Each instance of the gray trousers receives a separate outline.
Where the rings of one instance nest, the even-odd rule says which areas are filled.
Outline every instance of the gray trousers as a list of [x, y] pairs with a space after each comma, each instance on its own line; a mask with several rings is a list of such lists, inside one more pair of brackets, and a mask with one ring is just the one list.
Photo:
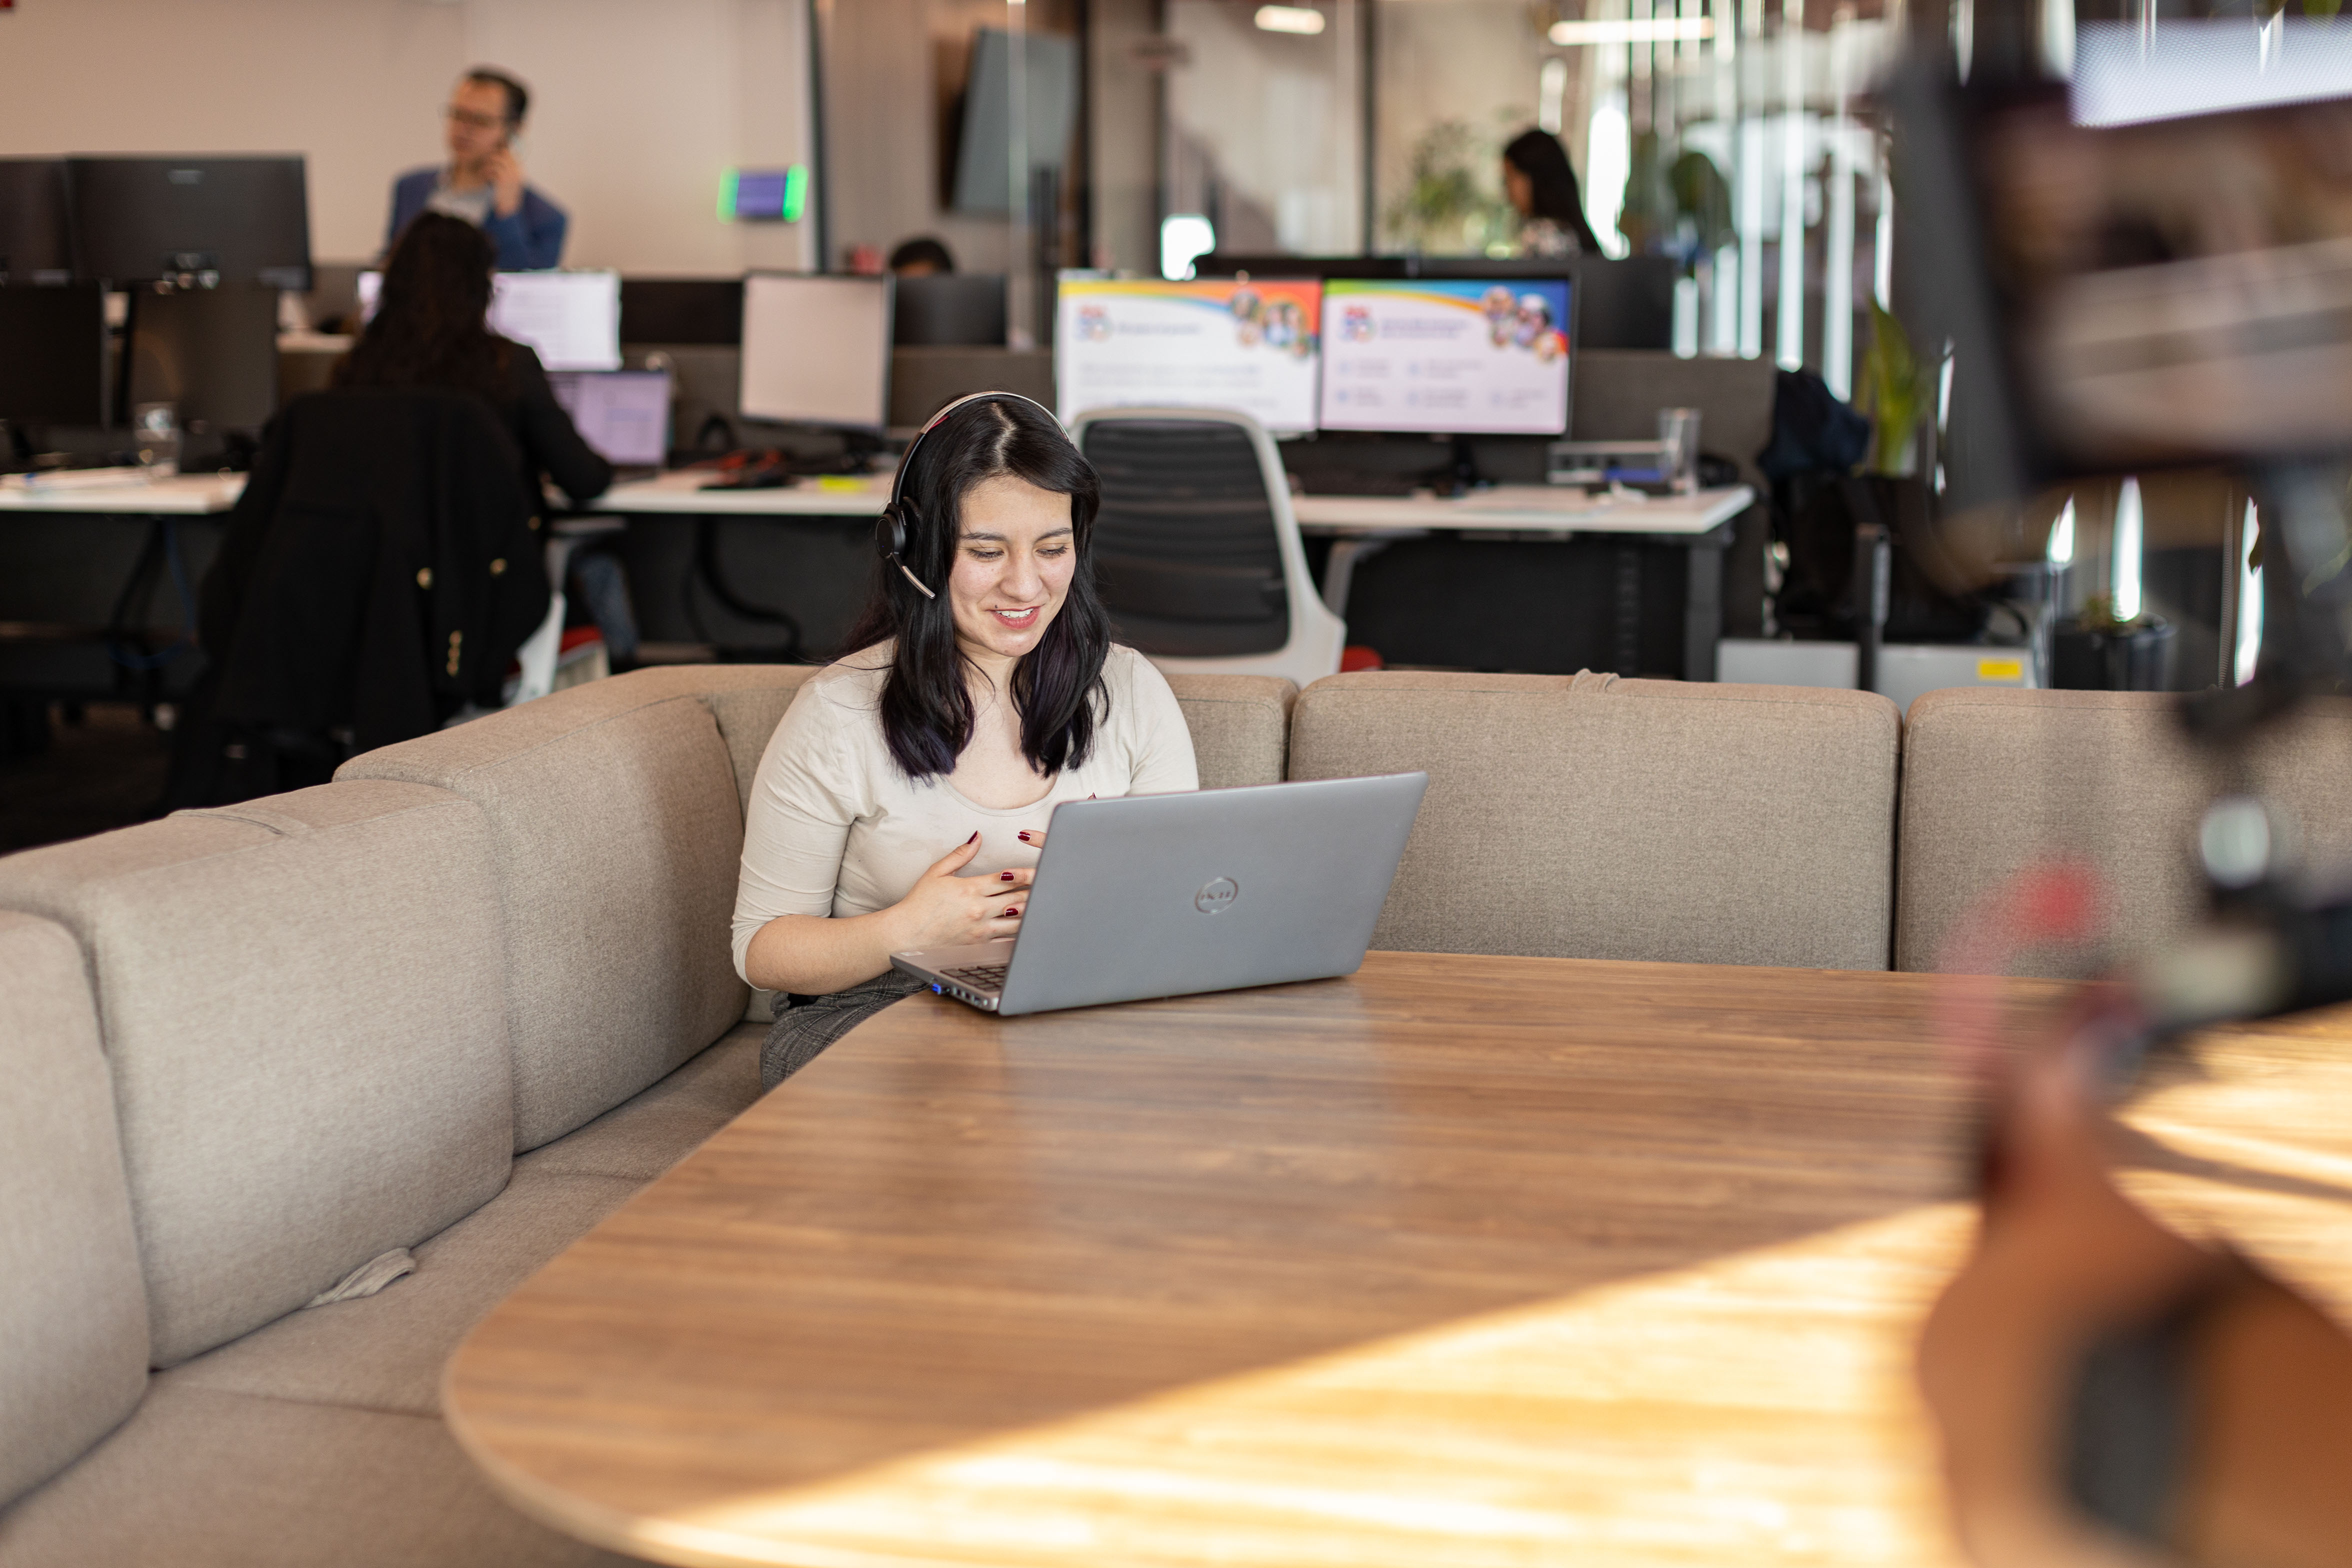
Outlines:
[[813, 1060], [851, 1029], [892, 1003], [927, 988], [924, 982], [897, 970], [835, 993], [814, 996], [777, 994], [775, 1005], [782, 1008], [762, 1045], [761, 1063], [762, 1089], [773, 1088]]

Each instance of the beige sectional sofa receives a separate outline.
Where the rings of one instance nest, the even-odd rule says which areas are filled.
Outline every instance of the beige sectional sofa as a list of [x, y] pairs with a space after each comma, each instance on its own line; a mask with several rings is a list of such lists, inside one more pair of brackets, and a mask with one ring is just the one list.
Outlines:
[[[0, 860], [0, 1565], [541, 1564], [616, 1561], [530, 1523], [491, 1497], [438, 1420], [439, 1370], [468, 1326], [536, 1268], [752, 1101], [761, 1007], [729, 968], [727, 934], [744, 801], [760, 752], [806, 671], [738, 666], [639, 671], [352, 761], [332, 784]], [[1864, 968], [1923, 962], [1957, 910], [2029, 852], [2074, 842], [2117, 868], [2144, 937], [2188, 919], [2196, 895], [2177, 869], [2181, 826], [2210, 776], [2166, 749], [2167, 715], [2149, 700], [1985, 691], [1922, 700], [1906, 733], [1885, 699], [1856, 693], [1560, 678], [1363, 674], [1316, 683], [1202, 676], [1174, 680], [1209, 786], [1425, 767], [1433, 783], [1376, 941], [1384, 947]], [[2325, 836], [2352, 805], [2352, 726], [2337, 719], [2272, 746], [2261, 763]], [[2104, 816], [2073, 796], [2110, 790], [2126, 807]]]

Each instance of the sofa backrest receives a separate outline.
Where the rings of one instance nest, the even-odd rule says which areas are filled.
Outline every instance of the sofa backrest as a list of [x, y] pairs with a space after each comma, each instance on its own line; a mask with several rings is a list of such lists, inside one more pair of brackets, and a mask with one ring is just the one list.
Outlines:
[[[1203, 788], [1276, 783], [1284, 777], [1289, 712], [1297, 690], [1293, 681], [1276, 677], [1171, 673], [1166, 677], [1186, 717]], [[703, 667], [740, 679], [756, 671], [768, 679], [764, 685], [737, 684], [707, 692], [705, 698], [724, 738], [736, 775], [739, 809], [747, 805], [759, 761], [777, 724], [814, 667]], [[694, 669], [682, 667], [668, 673], [679, 679], [699, 679]]]
[[64, 1468], [129, 1415], [144, 1392], [150, 1352], [147, 1313], [108, 1070], [79, 948], [68, 931], [53, 923], [10, 912], [0, 915], [0, 1508]]
[[1309, 685], [1294, 708], [1289, 776], [1307, 779], [1426, 770], [1432, 782], [1372, 943], [1382, 949], [1874, 969], [1888, 964], [1898, 721], [1893, 703], [1873, 694], [1840, 690], [1627, 680], [1609, 676], [1485, 676], [1381, 672], [1341, 675]]
[[748, 993], [733, 972], [727, 936], [740, 857], [741, 815], [731, 751], [706, 699], [778, 684], [765, 667], [655, 668], [587, 684], [444, 731], [360, 755], [338, 770], [338, 781], [397, 780], [449, 791], [474, 804], [484, 818], [502, 900], [507, 1025], [514, 1054], [514, 1152], [531, 1150], [578, 1127], [653, 1083], [709, 1044], [742, 1016]]
[[499, 979], [504, 960], [488, 830], [478, 807], [437, 790], [374, 782], [320, 787], [161, 821], [0, 859], [0, 907], [42, 916], [71, 932], [89, 978], [112, 1086], [146, 1296], [153, 1365], [171, 1366], [299, 1307], [376, 1255], [422, 1240], [497, 1194], [509, 1174], [512, 1100]]
[[[2023, 868], [2066, 858], [2088, 862], [2102, 887], [2101, 935], [2085, 952], [2055, 947], [2017, 954], [2009, 964], [2023, 973], [2065, 974], [2150, 953], [2201, 918], [2206, 902], [2195, 857], [2198, 819], [2223, 782], [2220, 759], [2190, 745], [2177, 719], [2178, 698], [2164, 694], [1969, 688], [1929, 692], [1912, 704], [1905, 734], [1895, 963], [1902, 970], [1936, 970], [1969, 910]], [[2352, 853], [2352, 703], [2315, 701], [2234, 752], [2244, 778], [2292, 820], [2305, 847], [2323, 861]]]

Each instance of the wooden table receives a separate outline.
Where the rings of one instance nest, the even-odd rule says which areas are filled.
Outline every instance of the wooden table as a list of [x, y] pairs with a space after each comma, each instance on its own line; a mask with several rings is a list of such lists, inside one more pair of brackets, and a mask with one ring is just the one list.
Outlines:
[[[1966, 1243], [1956, 1090], [1927, 1037], [1930, 976], [1377, 953], [1352, 979], [1001, 1021], [925, 994], [880, 1015], [617, 1213], [496, 1310], [450, 1363], [444, 1401], [454, 1430], [510, 1501], [581, 1537], [670, 1563], [1312, 1566], [1948, 1563], [1951, 1558], [1907, 1367], [1916, 1322]], [[2352, 1282], [2335, 1238], [2352, 1214], [2352, 1075], [2326, 1028], [2298, 1025], [2232, 1037], [2243, 1071], [2188, 1079], [2150, 1097], [2146, 1115], [2193, 1154], [2142, 1179], [2159, 1201], [2213, 1214], [2305, 1283]], [[2019, 982], [2021, 1002], [2046, 1007], [2063, 988]]]

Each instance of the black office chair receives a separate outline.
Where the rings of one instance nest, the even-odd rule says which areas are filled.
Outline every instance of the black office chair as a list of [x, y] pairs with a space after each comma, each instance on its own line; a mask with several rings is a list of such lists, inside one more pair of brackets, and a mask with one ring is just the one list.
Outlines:
[[1265, 432], [1245, 415], [1215, 410], [1126, 409], [1091, 412], [1076, 421], [1073, 436], [1100, 477], [1103, 495], [1093, 543], [1103, 598], [1119, 637], [1166, 668], [1206, 672], [1280, 674], [1304, 684], [1338, 670], [1345, 625], [1323, 605], [1311, 582], [1281, 466]]
[[515, 653], [546, 616], [551, 600], [539, 531], [541, 506], [525, 486], [515, 444], [489, 405], [470, 394], [368, 388], [312, 393], [295, 399], [272, 423], [200, 594], [199, 634], [210, 664], [184, 725], [167, 805], [219, 804], [326, 780], [344, 757], [434, 731], [467, 704], [494, 709]]

